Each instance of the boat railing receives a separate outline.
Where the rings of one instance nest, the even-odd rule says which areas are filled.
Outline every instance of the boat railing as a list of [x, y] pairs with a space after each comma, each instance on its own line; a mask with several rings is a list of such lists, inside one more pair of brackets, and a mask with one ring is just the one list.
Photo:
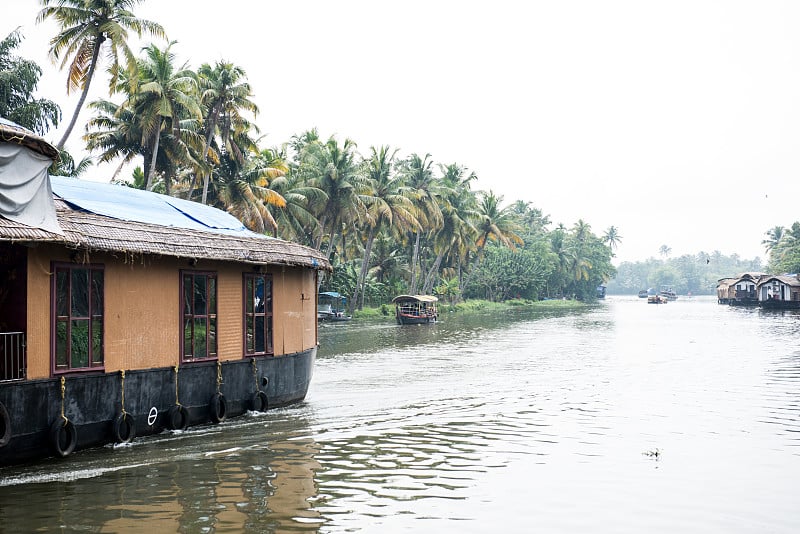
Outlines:
[[0, 381], [25, 380], [27, 371], [25, 332], [0, 332]]

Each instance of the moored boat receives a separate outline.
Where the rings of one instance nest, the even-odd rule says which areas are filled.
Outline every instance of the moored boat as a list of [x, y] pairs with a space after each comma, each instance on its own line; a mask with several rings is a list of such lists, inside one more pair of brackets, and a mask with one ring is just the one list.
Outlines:
[[400, 295], [393, 299], [396, 309], [396, 319], [398, 324], [402, 325], [435, 323], [438, 318], [438, 312], [437, 307], [438, 297], [427, 295]]
[[47, 456], [67, 456], [75, 450], [210, 422], [217, 423], [250, 410], [260, 411], [301, 401], [308, 390], [317, 351], [316, 308], [317, 271], [331, 269], [327, 259], [315, 249], [250, 232], [231, 215], [201, 204], [120, 186], [48, 176], [47, 169], [59, 153], [43, 139], [12, 123], [0, 121], [0, 171], [4, 187], [0, 196], [0, 464], [10, 464]]
[[346, 297], [337, 292], [320, 292], [318, 298], [318, 305], [317, 310], [318, 320], [336, 322], [349, 321], [352, 317], [346, 314]]

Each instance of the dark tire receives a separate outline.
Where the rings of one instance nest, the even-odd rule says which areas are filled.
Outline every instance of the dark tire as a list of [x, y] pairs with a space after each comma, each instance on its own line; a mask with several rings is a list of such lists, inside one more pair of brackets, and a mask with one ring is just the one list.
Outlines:
[[188, 425], [188, 415], [185, 408], [180, 405], [173, 405], [168, 412], [169, 425], [172, 430], [185, 430]]
[[135, 421], [132, 415], [125, 413], [120, 413], [113, 422], [112, 432], [114, 438], [117, 443], [130, 443], [135, 439], [136, 433]]
[[263, 391], [259, 391], [253, 395], [252, 402], [252, 410], [256, 412], [263, 412], [267, 411], [268, 407], [268, 402], [267, 395]]
[[7, 410], [4, 405], [0, 402], [0, 448], [6, 446], [11, 440], [11, 424], [10, 417]]
[[226, 400], [223, 394], [217, 393], [212, 396], [209, 406], [210, 410], [211, 420], [215, 423], [220, 423], [225, 420], [227, 411], [227, 405]]
[[73, 452], [77, 444], [77, 430], [73, 423], [67, 419], [59, 417], [51, 424], [50, 431], [50, 442], [55, 455], [61, 457], [67, 457]]

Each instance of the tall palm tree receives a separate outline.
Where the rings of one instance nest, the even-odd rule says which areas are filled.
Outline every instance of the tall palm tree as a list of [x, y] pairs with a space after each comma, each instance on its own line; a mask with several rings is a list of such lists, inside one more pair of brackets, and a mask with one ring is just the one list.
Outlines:
[[517, 245], [523, 244], [523, 240], [518, 234], [520, 227], [511, 207], [499, 208], [504, 196], [497, 196], [491, 191], [481, 194], [479, 206], [479, 219], [476, 225], [478, 236], [476, 243], [479, 253], [484, 249], [488, 241], [496, 241], [512, 249]]
[[603, 241], [610, 247], [612, 251], [616, 250], [619, 244], [622, 240], [622, 236], [620, 236], [617, 228], [612, 225], [605, 232], [603, 236]]
[[124, 56], [128, 66], [134, 65], [135, 59], [127, 44], [129, 30], [134, 31], [140, 38], [144, 31], [158, 37], [166, 37], [164, 29], [157, 23], [136, 17], [130, 9], [142, 0], [41, 0], [42, 7], [36, 19], [39, 23], [49, 18], [54, 19], [59, 26], [59, 33], [51, 39], [49, 53], [55, 61], [61, 60], [61, 69], [68, 65], [67, 93], [78, 89], [82, 91], [69, 125], [57, 145], [58, 150], [63, 148], [73, 129], [85, 101], [100, 58], [101, 51], [105, 49], [106, 55], [110, 62], [108, 69], [111, 77], [110, 86], [112, 90], [116, 86], [120, 68], [120, 55]]
[[418, 289], [421, 270], [420, 253], [420, 242], [423, 229], [428, 232], [432, 232], [441, 226], [442, 218], [441, 210], [436, 202], [438, 183], [434, 178], [432, 167], [433, 161], [429, 153], [422, 157], [415, 153], [402, 162], [400, 171], [407, 185], [414, 191], [413, 196], [417, 209], [417, 218], [420, 224], [412, 230], [414, 243], [413, 248], [411, 268], [411, 280], [409, 289], [411, 293], [416, 293]]
[[767, 239], [762, 240], [761, 244], [765, 246], [766, 253], [770, 253], [774, 248], [776, 248], [784, 236], [785, 232], [785, 228], [782, 226], [775, 226], [766, 232]]
[[363, 290], [370, 261], [373, 242], [376, 235], [384, 226], [394, 226], [396, 231], [401, 231], [419, 224], [416, 217], [414, 204], [411, 199], [413, 191], [404, 184], [402, 175], [393, 172], [394, 168], [397, 149], [393, 150], [388, 146], [383, 146], [378, 149], [371, 147], [371, 156], [365, 163], [370, 199], [366, 216], [366, 223], [367, 235], [363, 259], [354, 293], [350, 302], [350, 309], [351, 313], [358, 304], [359, 293]]
[[[139, 116], [142, 127], [143, 144], [150, 146], [151, 162], [146, 162], [147, 190], [151, 189], [156, 168], [156, 162], [163, 133], [170, 133], [176, 138], [180, 138], [183, 119], [202, 120], [202, 113], [198, 97], [196, 75], [184, 64], [176, 69], [174, 53], [170, 50], [176, 42], [172, 41], [162, 50], [152, 43], [144, 49], [145, 57], [137, 62], [137, 71], [136, 80], [139, 89], [132, 94], [132, 107]], [[166, 194], [170, 194], [169, 176], [165, 176]]]
[[439, 204], [442, 215], [442, 224], [433, 237], [433, 246], [436, 257], [425, 278], [422, 290], [424, 294], [429, 293], [436, 282], [442, 262], [446, 256], [450, 257], [450, 264], [455, 266], [455, 278], [461, 284], [461, 265], [466, 263], [469, 252], [475, 249], [477, 233], [474, 223], [480, 216], [475, 195], [471, 190], [471, 182], [478, 177], [473, 173], [468, 173], [466, 168], [457, 164], [440, 165], [442, 187], [439, 194]]
[[342, 237], [342, 226], [353, 221], [367, 213], [366, 183], [356, 160], [355, 143], [348, 138], [341, 144], [332, 136], [324, 143], [315, 140], [303, 146], [299, 171], [307, 180], [307, 185], [321, 190], [325, 195], [325, 200], [319, 204], [315, 214], [319, 220], [319, 231], [313, 247], [320, 251], [325, 235], [329, 236], [326, 255], [330, 259], [337, 237]]
[[[205, 138], [202, 154], [203, 163], [207, 161], [209, 147], [214, 136], [219, 136], [219, 145], [241, 164], [243, 162], [244, 155], [240, 148], [242, 139], [248, 140], [251, 129], [257, 132], [257, 128], [241, 115], [243, 111], [250, 111], [255, 118], [258, 112], [258, 106], [250, 99], [253, 95], [251, 87], [246, 81], [246, 75], [243, 69], [229, 62], [219, 61], [212, 67], [207, 63], [202, 65], [198, 71], [198, 77], [200, 88], [200, 98], [204, 112], [204, 124]], [[203, 172], [203, 185], [202, 204], [207, 202], [210, 172]], [[193, 178], [187, 198], [191, 197], [196, 182]], [[255, 148], [255, 143], [251, 141], [249, 149]], [[233, 142], [238, 138], [239, 142]]]
[[670, 247], [666, 245], [662, 245], [659, 249], [659, 253], [666, 258], [670, 255], [672, 251], [671, 247]]

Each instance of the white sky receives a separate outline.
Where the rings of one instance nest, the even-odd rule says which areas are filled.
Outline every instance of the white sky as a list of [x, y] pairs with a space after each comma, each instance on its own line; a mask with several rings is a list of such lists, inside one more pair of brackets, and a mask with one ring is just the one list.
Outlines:
[[[615, 262], [658, 257], [661, 245], [671, 246], [673, 256], [702, 251], [764, 257], [761, 242], [767, 229], [799, 220], [800, 172], [800, 2], [712, 0], [436, 1], [341, 1], [147, 0], [134, 9], [137, 16], [160, 22], [176, 44], [173, 51], [192, 68], [224, 59], [245, 68], [261, 112], [255, 122], [268, 137], [263, 145], [277, 145], [314, 126], [322, 135], [353, 138], [364, 155], [372, 144], [399, 147], [402, 155], [430, 153], [438, 164], [460, 163], [479, 174], [478, 188], [504, 195], [505, 204], [523, 199], [570, 228], [581, 217], [599, 235], [614, 224], [623, 238]], [[0, 38], [20, 25], [26, 38], [16, 54], [37, 62], [44, 70], [39, 93], [60, 103], [66, 126], [78, 97], [65, 98], [66, 75], [47, 60], [48, 39], [56, 34], [53, 23], [34, 24], [40, 4], [33, 0], [6, 1], [0, 17]], [[86, 118], [84, 113], [66, 148], [78, 152]], [[92, 169], [91, 179], [109, 179], [114, 164]], [[93, 97], [107, 97], [105, 76], [93, 82]], [[47, 135], [55, 143], [58, 130]]]

